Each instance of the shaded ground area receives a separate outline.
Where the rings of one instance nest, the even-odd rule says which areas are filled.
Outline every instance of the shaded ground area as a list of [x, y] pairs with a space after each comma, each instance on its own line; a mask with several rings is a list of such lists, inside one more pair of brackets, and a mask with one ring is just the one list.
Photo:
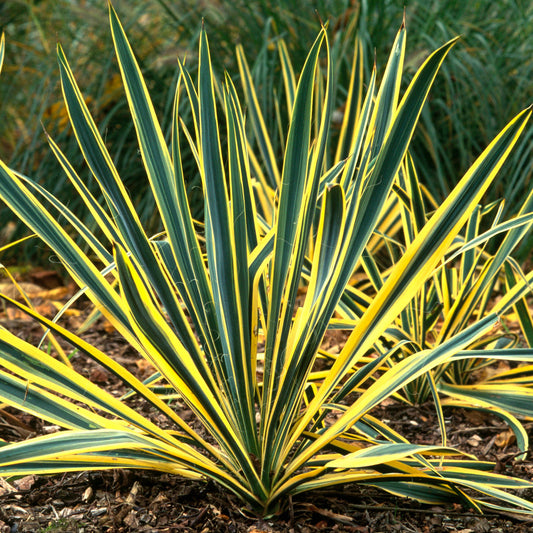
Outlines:
[[423, 506], [408, 500], [395, 498], [369, 488], [361, 488], [351, 485], [324, 492], [319, 492], [295, 498], [287, 510], [274, 520], [258, 521], [248, 516], [237, 501], [212, 483], [191, 482], [163, 475], [119, 470], [121, 471], [71, 474], [49, 478], [27, 478], [21, 481], [19, 490], [0, 497], [0, 532], [129, 532], [246, 532], [250, 533], [271, 532], [293, 532], [309, 533], [327, 531], [354, 533], [403, 532], [421, 532], [494, 533], [511, 531], [521, 533], [533, 530], [533, 521], [525, 521], [509, 515], [488, 514], [481, 516], [458, 507], [448, 508]]
[[[397, 498], [372, 488], [349, 485], [301, 495], [288, 502], [283, 513], [271, 520], [259, 521], [250, 515], [237, 499], [213, 483], [192, 482], [178, 477], [142, 471], [116, 470], [117, 471], [71, 473], [50, 477], [30, 476], [7, 483], [0, 481], [0, 533], [33, 532], [196, 532], [200, 533], [219, 532], [251, 533], [278, 532], [310, 533], [324, 531], [368, 533], [389, 532], [433, 532], [480, 533], [512, 531], [518, 533], [533, 531], [533, 520], [509, 514], [476, 514], [459, 506], [447, 507], [425, 506], [407, 499]], [[445, 413], [448, 429], [449, 445], [474, 454], [479, 458], [494, 461], [498, 472], [533, 479], [533, 464], [531, 454], [522, 462], [513, 461], [517, 451], [506, 426], [495, 417], [471, 411], [446, 409]], [[422, 444], [439, 443], [439, 435], [435, 412], [430, 404], [414, 408], [390, 399], [372, 414], [388, 421], [391, 427], [412, 441]], [[100, 347], [141, 378], [146, 378], [150, 371], [116, 333], [100, 320], [85, 333], [86, 339]], [[10, 441], [21, 440], [53, 429], [33, 417], [0, 405], [0, 438]], [[0, 324], [19, 334], [22, 338], [37, 340], [43, 334], [40, 327], [13, 309], [0, 310]], [[75, 354], [71, 361], [79, 371], [116, 395], [124, 393], [122, 385], [100, 367]], [[41, 278], [33, 303], [45, 314], [55, 314], [59, 303], [69, 296], [73, 289], [59, 287], [45, 288]], [[87, 305], [79, 301], [67, 318], [70, 328], [76, 329], [87, 316]], [[520, 494], [533, 501], [533, 491]], [[533, 423], [525, 424], [533, 438]]]

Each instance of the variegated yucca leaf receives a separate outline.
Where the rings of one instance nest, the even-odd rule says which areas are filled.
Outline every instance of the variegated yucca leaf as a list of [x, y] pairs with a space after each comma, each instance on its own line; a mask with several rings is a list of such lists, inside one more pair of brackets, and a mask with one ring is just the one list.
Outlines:
[[[504, 275], [512, 286], [525, 275], [509, 255], [530, 228], [533, 218], [533, 194], [529, 194], [514, 220], [501, 221], [502, 203], [485, 207], [476, 206], [463, 230], [452, 242], [443, 261], [386, 332], [398, 348], [389, 365], [417, 350], [436, 346], [465, 328], [473, 319], [485, 316], [504, 283]], [[421, 187], [412, 159], [408, 157], [404, 160], [397, 179], [380, 213], [380, 218], [355, 270], [358, 291], [350, 287], [344, 293], [341, 303], [345, 324], [353, 328], [361, 315], [361, 299], [365, 310], [381, 288], [391, 269], [427, 222], [429, 209], [436, 209], [438, 203]], [[360, 127], [352, 134], [357, 124], [364, 125], [370, 117], [369, 99], [363, 102], [361, 43], [356, 40], [349, 87], [342, 123], [335, 150], [335, 161], [340, 161], [338, 170], [334, 166], [322, 180], [323, 184], [333, 181], [341, 172], [345, 187], [359, 179], [357, 170], [362, 146], [375, 141], [374, 129]], [[445, 384], [482, 385], [481, 377], [483, 368], [493, 364], [491, 359], [470, 357], [451, 364], [445, 364], [409, 383], [402, 389], [402, 395], [412, 404], [422, 403], [431, 396], [439, 403], [438, 393], [451, 394], [452, 389]], [[254, 140], [259, 147], [266, 146], [262, 153], [265, 169], [276, 169], [276, 161], [254, 90], [252, 76], [241, 46], [238, 53], [242, 81], [252, 119]], [[490, 401], [492, 410], [511, 424], [523, 451], [528, 447], [527, 435], [520, 422], [513, 417], [512, 403], [508, 402], [503, 412], [496, 384], [492, 383], [494, 391]], [[495, 328], [491, 333], [477, 340], [469, 349], [513, 347], [518, 338]], [[292, 106], [294, 95], [294, 71], [284, 42], [279, 40], [278, 44], [288, 107]], [[533, 346], [533, 326], [525, 297], [517, 299], [513, 307], [529, 346]], [[392, 62], [386, 70], [381, 91], [391, 94], [389, 107], [393, 110], [398, 90]], [[517, 404], [530, 396], [530, 384], [507, 381], [513, 385]], [[494, 255], [485, 251], [488, 241], [497, 237], [503, 240]], [[377, 128], [381, 130], [386, 127], [387, 115], [383, 106], [375, 116], [380, 117]], [[487, 396], [476, 403], [475, 386], [470, 389], [472, 401], [471, 407], [485, 405], [488, 400]], [[532, 360], [529, 348], [522, 351], [522, 364]], [[402, 38], [400, 33], [396, 46], [400, 59]], [[488, 230], [481, 232], [491, 214], [493, 219]], [[438, 409], [441, 428], [444, 432], [442, 410]], [[268, 180], [261, 178], [263, 189], [268, 188]], [[533, 409], [526, 414], [521, 406], [522, 416], [533, 416]], [[310, 246], [307, 253], [312, 256], [314, 249]], [[454, 405], [449, 397], [445, 405]], [[494, 356], [502, 352], [493, 350]], [[463, 406], [465, 400], [457, 398]]]
[[3, 64], [5, 52], [5, 35], [3, 32], [0, 38], [0, 72], [1, 72]]
[[[389, 360], [392, 364], [418, 350], [434, 347], [463, 329], [474, 320], [488, 314], [497, 294], [519, 284], [529, 293], [526, 276], [510, 254], [531, 226], [533, 219], [533, 194], [529, 194], [515, 218], [504, 222], [500, 221], [501, 204], [488, 230], [480, 234], [480, 228], [487, 225], [485, 219], [496, 210], [494, 205], [484, 209], [479, 206], [473, 211], [462, 236], [456, 238], [442, 264], [398, 317], [395, 325], [389, 328], [387, 333], [394, 343], [403, 343], [405, 347]], [[529, 399], [532, 393], [531, 379], [526, 380], [524, 376], [532, 376], [531, 320], [525, 297], [522, 293], [504, 305], [503, 321], [514, 311], [530, 347], [515, 351], [513, 360], [528, 364], [521, 367], [520, 382], [507, 373], [492, 375], [488, 381], [482, 380], [483, 368], [493, 364], [494, 360], [487, 357], [489, 353], [496, 359], [507, 356], [508, 349], [517, 346], [518, 337], [505, 333], [504, 328], [496, 328], [488, 335], [476, 340], [470, 347], [470, 356], [438, 367], [431, 373], [409, 383], [402, 392], [410, 403], [417, 404], [424, 402], [431, 396], [439, 403], [437, 392], [449, 396], [444, 405], [465, 407], [465, 397], [470, 398], [469, 408], [489, 409], [509, 423], [515, 432], [520, 447], [524, 452], [528, 447], [527, 432], [512, 414], [531, 419], [533, 412]], [[389, 248], [397, 249], [397, 255], [419, 233], [427, 217], [412, 161], [408, 160], [399, 176], [402, 189], [401, 201], [403, 237], [389, 238]], [[381, 273], [376, 266], [369, 276], [374, 291], [378, 291], [387, 273]], [[501, 243], [494, 254], [486, 253], [485, 247], [489, 239], [502, 235]], [[396, 259], [393, 251], [390, 260], [393, 264]], [[475, 357], [479, 350], [483, 350], [482, 357]], [[490, 390], [491, 394], [483, 394], [482, 390]]]
[[[530, 118], [528, 109], [512, 120], [477, 160], [450, 195], [430, 217], [409, 206], [417, 222], [401, 256], [383, 276], [369, 250], [383, 250], [379, 239], [406, 215], [399, 206], [413, 195], [421, 196], [414, 184], [404, 185], [409, 144], [434, 79], [454, 40], [429, 55], [401, 97], [406, 31], [401, 27], [378, 90], [375, 69], [363, 99], [361, 49], [357, 44], [353, 68], [358, 74], [348, 93], [347, 116], [333, 163], [327, 156], [334, 103], [333, 63], [326, 30], [322, 28], [297, 78], [282, 44], [279, 49], [287, 95], [289, 122], [280, 164], [254, 95], [253, 83], [242, 49], [238, 53], [251, 130], [247, 128], [237, 90], [229, 76], [219, 82], [212, 68], [206, 32], [200, 34], [198, 79], [196, 83], [182, 62], [176, 90], [170, 143], [165, 140], [140, 69], [116, 13], [110, 7], [110, 24], [117, 58], [147, 178], [164, 231], [148, 237], [99, 130], [95, 124], [61, 47], [57, 51], [65, 105], [82, 153], [101, 192], [101, 199], [92, 194], [52, 138], [49, 145], [92, 215], [97, 230], [93, 231], [59, 200], [0, 161], [0, 197], [57, 255], [81, 290], [133, 348], [157, 370], [143, 383], [106, 353], [26, 305], [2, 295], [3, 300], [27, 313], [85, 357], [97, 362], [123, 382], [130, 393], [119, 399], [89, 381], [65, 362], [0, 328], [0, 400], [59, 426], [63, 431], [0, 446], [0, 474], [6, 476], [121, 467], [159, 470], [195, 479], [209, 478], [226, 487], [262, 516], [276, 513], [288, 495], [353, 481], [429, 502], [459, 501], [477, 509], [491, 504], [533, 513], [533, 504], [505, 490], [532, 487], [532, 483], [487, 472], [487, 465], [437, 442], [433, 447], [410, 442], [372, 415], [371, 410], [418, 379], [469, 353], [467, 349], [492, 329], [499, 316], [520, 302], [529, 286], [524, 280], [509, 277], [509, 290], [498, 309], [448, 334], [436, 346], [420, 347], [393, 365], [389, 363], [405, 343], [401, 340], [389, 351], [382, 342], [411, 303], [435, 276]], [[205, 204], [203, 223], [193, 220], [186, 191], [182, 147], [187, 143], [202, 181]], [[334, 356], [320, 348], [329, 328], [348, 327], [352, 331], [340, 353]], [[167, 419], [162, 428], [132, 408], [129, 400], [134, 394]], [[353, 276], [364, 272], [375, 286], [373, 297], [349, 285]], [[185, 403], [203, 429], [194, 429], [179, 414]], [[192, 124], [181, 121], [182, 106], [190, 107]], [[56, 220], [59, 211], [78, 240]]]

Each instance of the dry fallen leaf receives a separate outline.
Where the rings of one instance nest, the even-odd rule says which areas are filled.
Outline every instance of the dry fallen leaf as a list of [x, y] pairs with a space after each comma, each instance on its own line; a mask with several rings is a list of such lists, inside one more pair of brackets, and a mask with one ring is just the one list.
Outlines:
[[480, 444], [482, 440], [482, 439], [478, 434], [474, 435], [470, 438], [467, 441], [468, 444], [473, 447], [478, 447]]
[[41, 315], [47, 317], [53, 317], [57, 313], [58, 309], [54, 302], [50, 301], [45, 301], [35, 306], [35, 311]]
[[501, 448], [505, 448], [514, 443], [516, 439], [516, 438], [512, 430], [508, 430], [503, 432], [502, 432], [497, 435], [495, 441], [495, 445]]
[[135, 361], [135, 363], [141, 373], [143, 374], [154, 371], [155, 369], [152, 364], [148, 361], [144, 359], [139, 359]]
[[37, 478], [35, 475], [27, 475], [29, 476], [24, 476], [24, 477], [14, 481], [13, 484], [17, 489], [22, 491], [26, 491], [32, 488]]
[[9, 307], [7, 308], [6, 309], [6, 315], [8, 319], [8, 320], [27, 321], [31, 321], [34, 319], [28, 315], [17, 308]]
[[83, 502], [90, 503], [94, 498], [94, 492], [92, 487], [90, 486], [88, 486], [85, 490], [81, 498]]
[[89, 379], [93, 382], [98, 383], [107, 383], [109, 379], [109, 373], [99, 368], [94, 368], [90, 373]]
[[72, 294], [72, 289], [69, 287], [60, 286], [62, 287], [57, 287], [52, 289], [46, 290], [42, 290], [37, 296], [44, 299], [57, 300], [62, 299]]
[[107, 319], [103, 319], [102, 322], [102, 327], [106, 333], [112, 333], [115, 331], [115, 327]]
[[[17, 300], [21, 300], [23, 299], [18, 288], [12, 283], [0, 283], [0, 292], [6, 296]], [[18, 285], [22, 291], [24, 291], [25, 295], [30, 298], [36, 297], [40, 293], [44, 291], [42, 287], [32, 283], [20, 282]]]

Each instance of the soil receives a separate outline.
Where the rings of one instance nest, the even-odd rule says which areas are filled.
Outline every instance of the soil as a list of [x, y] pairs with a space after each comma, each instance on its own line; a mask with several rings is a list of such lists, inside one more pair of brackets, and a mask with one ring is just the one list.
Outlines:
[[[410, 532], [417, 533], [436, 532], [475, 533], [522, 532], [533, 531], [533, 518], [503, 513], [476, 514], [457, 505], [452, 507], [427, 506], [404, 498], [398, 498], [372, 488], [350, 485], [300, 495], [289, 501], [283, 513], [270, 520], [259, 520], [248, 513], [239, 500], [214, 483], [193, 482], [174, 476], [142, 471], [116, 470], [64, 474], [53, 476], [28, 476], [16, 480], [0, 481], [0, 533], [37, 532], [156, 532], [241, 533], [283, 532], [308, 533], [332, 531], [342, 533]], [[448, 444], [487, 460], [494, 461], [499, 472], [520, 477], [533, 478], [533, 463], [531, 454], [522, 462], [515, 461], [517, 451], [512, 438], [502, 422], [486, 414], [458, 409], [446, 409], [445, 414], [448, 425]], [[414, 408], [390, 399], [374, 415], [389, 421], [390, 426], [412, 441], [427, 444], [440, 442], [435, 413], [430, 403]], [[138, 362], [138, 357], [106, 323], [100, 320], [83, 335], [143, 379], [150, 370]], [[0, 438], [9, 441], [25, 439], [47, 431], [46, 425], [38, 419], [0, 404]], [[73, 291], [72, 287], [49, 287], [55, 284], [43, 275], [34, 286], [33, 304], [43, 313], [54, 314], [58, 302], [64, 301]], [[0, 323], [23, 338], [36, 341], [42, 334], [42, 328], [12, 308], [5, 308], [0, 314]], [[79, 371], [103, 387], [115, 391], [120, 385], [101, 368], [75, 355], [72, 362]], [[87, 315], [87, 306], [80, 301], [67, 318], [72, 329], [79, 327]], [[533, 490], [520, 495], [533, 501]], [[533, 439], [533, 423], [525, 425]], [[31, 293], [29, 285], [24, 288]]]

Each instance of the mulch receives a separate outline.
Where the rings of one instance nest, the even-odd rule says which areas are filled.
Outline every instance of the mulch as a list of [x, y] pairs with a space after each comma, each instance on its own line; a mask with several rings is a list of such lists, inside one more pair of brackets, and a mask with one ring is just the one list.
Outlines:
[[[0, 533], [37, 532], [154, 532], [237, 533], [288, 532], [309, 533], [330, 531], [344, 533], [414, 532], [496, 533], [510, 531], [517, 533], [533, 531], [533, 518], [507, 513], [477, 514], [458, 505], [447, 507], [423, 505], [408, 499], [395, 497], [371, 487], [347, 485], [300, 495], [288, 501], [282, 513], [269, 520], [258, 520], [233, 496], [213, 482], [196, 482], [165, 474], [131, 470], [115, 470], [61, 474], [53, 476], [28, 476], [7, 482], [0, 481]], [[501, 420], [486, 414], [458, 409], [445, 409], [449, 445], [495, 463], [497, 472], [533, 479], [533, 461], [530, 453], [523, 462], [515, 461], [517, 451], [512, 438]], [[390, 399], [372, 413], [388, 422], [391, 427], [413, 442], [424, 444], [440, 442], [435, 413], [430, 403], [414, 408]], [[138, 362], [138, 357], [104, 321], [100, 320], [87, 331], [85, 338], [99, 346], [140, 377], [144, 379], [151, 370]], [[22, 440], [49, 430], [43, 422], [29, 415], [0, 405], [0, 437], [8, 441]], [[42, 328], [10, 308], [0, 309], [0, 325], [16, 331], [23, 338], [35, 341], [42, 335]], [[71, 286], [62, 292], [60, 287], [46, 287], [41, 274], [33, 303], [44, 312], [54, 313], [58, 301], [64, 301], [72, 291]], [[97, 365], [78, 355], [71, 360], [76, 368], [104, 388], [120, 392], [121, 385]], [[66, 319], [74, 330], [87, 316], [87, 304], [80, 300]], [[522, 496], [533, 501], [533, 491], [525, 491]], [[525, 424], [533, 440], [533, 424]]]
[[480, 515], [457, 506], [449, 507], [425, 506], [409, 500], [396, 498], [371, 488], [348, 485], [335, 490], [319, 491], [293, 498], [283, 513], [270, 520], [259, 520], [249, 515], [235, 498], [213, 483], [192, 482], [174, 476], [138, 471], [117, 470], [108, 472], [82, 472], [50, 477], [29, 476], [16, 483], [18, 490], [0, 497], [0, 533], [53, 531], [58, 532], [199, 532], [258, 533], [291, 532], [308, 533], [332, 531], [342, 533], [414, 532], [487, 533], [509, 532], [520, 533], [533, 531], [533, 520], [517, 516], [491, 513]]

